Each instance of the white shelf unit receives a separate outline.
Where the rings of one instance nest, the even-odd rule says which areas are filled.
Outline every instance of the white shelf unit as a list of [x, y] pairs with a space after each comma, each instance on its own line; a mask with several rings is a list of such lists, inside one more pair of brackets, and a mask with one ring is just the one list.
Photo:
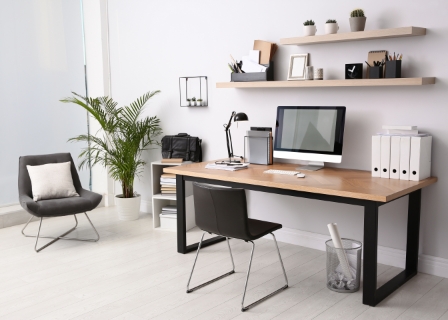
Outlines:
[[[160, 178], [163, 173], [163, 169], [167, 167], [182, 165], [178, 163], [163, 163], [160, 161], [151, 162], [152, 197], [153, 227], [166, 230], [177, 231], [177, 218], [162, 218], [167, 220], [161, 221], [160, 214], [164, 206], [169, 205], [176, 205], [176, 194], [162, 194], [160, 187]], [[189, 230], [194, 227], [195, 227], [193, 197], [191, 182], [186, 182], [185, 186], [186, 202], [186, 229]], [[162, 225], [166, 228], [161, 227]]]

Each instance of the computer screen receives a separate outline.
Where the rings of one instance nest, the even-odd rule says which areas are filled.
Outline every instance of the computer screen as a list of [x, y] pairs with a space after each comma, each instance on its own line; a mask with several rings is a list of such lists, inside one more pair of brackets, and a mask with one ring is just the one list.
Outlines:
[[[275, 152], [276, 151], [299, 153], [308, 153], [303, 160], [316, 160], [318, 159], [311, 159], [311, 154], [332, 155], [342, 156], [343, 137], [345, 118], [345, 107], [289, 107], [278, 107], [274, 148], [274, 157], [279, 156], [287, 159], [288, 154]], [[289, 154], [294, 159], [301, 159], [295, 154]], [[320, 160], [317, 161], [325, 161], [334, 162], [330, 160]]]

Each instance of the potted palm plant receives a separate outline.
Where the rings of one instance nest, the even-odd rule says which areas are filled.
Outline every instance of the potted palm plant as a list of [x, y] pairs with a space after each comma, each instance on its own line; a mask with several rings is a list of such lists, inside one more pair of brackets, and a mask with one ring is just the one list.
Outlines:
[[161, 91], [156, 90], [145, 94], [127, 106], [118, 107], [118, 103], [109, 97], [87, 98], [72, 92], [74, 96], [60, 100], [61, 102], [77, 104], [87, 110], [99, 123], [101, 127], [100, 131], [94, 135], [88, 133], [69, 139], [70, 141], [87, 143], [87, 147], [83, 149], [79, 156], [81, 160], [79, 165], [80, 169], [90, 163], [94, 165], [98, 164], [108, 168], [110, 176], [121, 183], [122, 193], [116, 196], [116, 202], [119, 220], [136, 220], [139, 216], [141, 197], [133, 190], [134, 178], [142, 174], [146, 162], [141, 157], [143, 151], [158, 143], [155, 139], [162, 131], [159, 125], [160, 120], [156, 116], [150, 117], [142, 115], [145, 105], [150, 98]]

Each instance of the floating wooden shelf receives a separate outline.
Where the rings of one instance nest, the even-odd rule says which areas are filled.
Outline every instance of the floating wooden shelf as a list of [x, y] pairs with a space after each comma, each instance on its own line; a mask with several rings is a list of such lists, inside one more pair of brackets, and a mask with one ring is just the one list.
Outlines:
[[426, 28], [416, 27], [410, 26], [412, 27], [404, 27], [388, 29], [371, 30], [359, 32], [353, 32], [333, 34], [301, 37], [286, 38], [280, 39], [280, 44], [285, 45], [303, 45], [338, 42], [353, 41], [379, 39], [383, 39], [400, 37], [421, 36], [426, 34]]
[[220, 82], [216, 83], [216, 88], [298, 88], [305, 87], [303, 88], [316, 87], [364, 87], [387, 86], [417, 86], [435, 84], [435, 77], [420, 77], [418, 78], [405, 78], [383, 79], [368, 79], [338, 80], [320, 80], [298, 81], [269, 81], [247, 82]]

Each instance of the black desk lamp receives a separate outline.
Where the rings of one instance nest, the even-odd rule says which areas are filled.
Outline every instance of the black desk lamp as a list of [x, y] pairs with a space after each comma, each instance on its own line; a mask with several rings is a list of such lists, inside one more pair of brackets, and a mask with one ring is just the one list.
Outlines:
[[230, 130], [232, 119], [236, 122], [243, 121], [248, 121], [248, 116], [244, 113], [237, 113], [233, 111], [229, 120], [228, 124], [224, 124], [224, 126], [226, 133], [228, 156], [229, 160], [228, 161], [224, 161], [221, 163], [241, 163], [241, 161], [232, 159], [233, 158], [237, 157], [241, 159], [243, 159], [243, 157], [234, 155], [233, 152], [233, 148]]

